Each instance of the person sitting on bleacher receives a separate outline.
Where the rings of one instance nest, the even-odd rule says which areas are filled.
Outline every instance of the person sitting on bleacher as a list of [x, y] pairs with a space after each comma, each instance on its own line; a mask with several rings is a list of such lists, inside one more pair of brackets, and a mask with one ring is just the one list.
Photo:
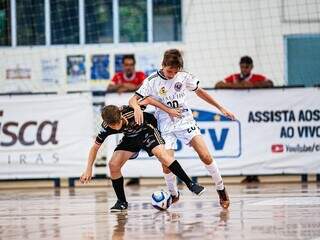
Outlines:
[[[240, 58], [239, 66], [240, 64], [240, 73], [233, 74], [225, 78], [224, 81], [221, 81], [216, 84], [215, 88], [226, 89], [231, 89], [252, 88], [264, 88], [273, 87], [273, 82], [266, 77], [260, 74], [254, 74], [252, 73], [253, 65], [253, 61], [251, 57], [249, 56], [244, 56]], [[244, 183], [255, 183], [260, 182], [258, 176], [254, 175], [249, 175], [241, 182]]]
[[258, 88], [273, 87], [273, 82], [266, 77], [260, 74], [254, 74], [252, 73], [253, 65], [253, 61], [251, 57], [249, 56], [242, 56], [239, 63], [240, 67], [240, 73], [236, 73], [229, 76], [224, 79], [224, 81], [219, 81], [215, 86], [215, 88], [232, 88], [236, 89], [243, 88]]
[[122, 59], [122, 71], [115, 74], [107, 88], [107, 92], [116, 92], [120, 93], [125, 92], [133, 92], [137, 90], [142, 84], [144, 80], [146, 77], [144, 73], [144, 72], [135, 70], [135, 65], [136, 63], [134, 55], [130, 54], [126, 55], [124, 55]]

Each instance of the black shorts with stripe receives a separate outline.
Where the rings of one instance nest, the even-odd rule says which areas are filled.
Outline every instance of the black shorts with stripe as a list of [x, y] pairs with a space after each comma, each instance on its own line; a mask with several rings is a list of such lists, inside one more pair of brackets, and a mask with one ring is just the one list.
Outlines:
[[121, 141], [117, 146], [114, 151], [120, 150], [129, 151], [135, 153], [131, 159], [137, 157], [139, 152], [141, 149], [145, 150], [148, 154], [149, 156], [153, 156], [152, 151], [152, 149], [159, 145], [163, 144], [165, 143], [163, 138], [162, 138], [158, 129], [154, 127], [150, 124], [148, 124], [137, 136], [133, 137], [124, 136]]

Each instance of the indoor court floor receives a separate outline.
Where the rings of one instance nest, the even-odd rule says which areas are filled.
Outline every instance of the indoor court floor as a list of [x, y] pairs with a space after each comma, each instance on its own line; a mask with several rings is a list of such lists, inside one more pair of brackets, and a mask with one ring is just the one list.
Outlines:
[[217, 196], [212, 186], [207, 186], [207, 191], [200, 197], [191, 195], [184, 187], [181, 191], [182, 195], [179, 202], [168, 210], [160, 212], [151, 206], [151, 193], [160, 190], [162, 186], [126, 187], [127, 198], [129, 202], [129, 209], [127, 213], [109, 213], [109, 208], [115, 203], [115, 197], [112, 189], [107, 187], [83, 188], [0, 190], [0, 239], [6, 240], [15, 239], [70, 239], [75, 240], [112, 239], [140, 239], [145, 240], [168, 239], [172, 240], [181, 239], [250, 239], [254, 240], [297, 239], [320, 240], [320, 185], [310, 184], [276, 184], [244, 185], [231, 185], [227, 187], [231, 198], [231, 208], [227, 211], [222, 210], [218, 204]]

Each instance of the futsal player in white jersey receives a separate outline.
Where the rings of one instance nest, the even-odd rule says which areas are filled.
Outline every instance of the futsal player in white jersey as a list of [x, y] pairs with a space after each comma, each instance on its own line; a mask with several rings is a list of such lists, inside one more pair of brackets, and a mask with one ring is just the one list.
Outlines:
[[[198, 79], [189, 73], [182, 70], [183, 68], [183, 59], [179, 50], [175, 49], [170, 49], [165, 52], [162, 64], [162, 69], [152, 74], [144, 81], [142, 86], [137, 90], [135, 95], [130, 100], [130, 106], [134, 108], [135, 120], [138, 124], [143, 124], [143, 113], [139, 105], [138, 101], [142, 99], [152, 105], [156, 106], [156, 110], [155, 115], [158, 121], [158, 127], [165, 142], [165, 146], [169, 154], [173, 157], [176, 146], [177, 139], [181, 140], [184, 144], [190, 145], [197, 153], [207, 169], [215, 184], [220, 200], [220, 205], [226, 209], [229, 207], [230, 201], [217, 166], [202, 137], [199, 129], [193, 117], [192, 112], [187, 104], [187, 91], [194, 91], [198, 97], [220, 110], [221, 113], [231, 119], [235, 119], [234, 115], [225, 109], [207, 93], [204, 89], [200, 88]], [[163, 170], [166, 183], [174, 201], [179, 200], [179, 193], [177, 189], [175, 176], [169, 169], [163, 166]], [[169, 108], [176, 108], [182, 115], [178, 118], [172, 118], [167, 114]]]

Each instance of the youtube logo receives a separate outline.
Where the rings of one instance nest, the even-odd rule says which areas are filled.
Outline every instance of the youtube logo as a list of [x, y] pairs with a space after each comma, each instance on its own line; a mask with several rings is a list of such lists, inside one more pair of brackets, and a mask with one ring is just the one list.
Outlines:
[[271, 147], [271, 151], [274, 153], [280, 153], [284, 152], [284, 145], [282, 144], [273, 144]]

